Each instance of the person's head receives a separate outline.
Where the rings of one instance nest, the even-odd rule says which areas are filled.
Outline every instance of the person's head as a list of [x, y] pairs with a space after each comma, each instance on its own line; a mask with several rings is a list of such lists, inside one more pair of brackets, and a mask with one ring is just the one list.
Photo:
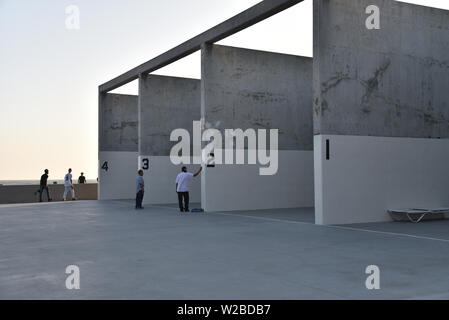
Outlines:
[[182, 168], [182, 172], [187, 172], [187, 167], [183, 166]]
[[139, 176], [143, 176], [144, 173], [143, 170], [139, 170], [138, 173]]
[[72, 171], [71, 167], [70, 169], [69, 167], [68, 172], [71, 173]]
[[81, 176], [85, 175], [83, 174], [85, 173], [81, 172]]
[[48, 171], [50, 170], [46, 169], [44, 170], [45, 174], [48, 174], [50, 172]]

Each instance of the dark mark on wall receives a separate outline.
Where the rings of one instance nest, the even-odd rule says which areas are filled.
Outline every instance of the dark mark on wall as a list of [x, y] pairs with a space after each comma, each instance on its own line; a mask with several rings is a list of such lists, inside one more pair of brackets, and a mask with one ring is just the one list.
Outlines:
[[391, 61], [390, 59], [386, 59], [379, 68], [377, 68], [373, 76], [369, 79], [365, 81], [362, 80], [361, 83], [365, 88], [366, 90], [364, 95], [362, 98], [362, 104], [368, 102], [369, 98], [370, 99], [373, 92], [378, 89], [379, 84], [380, 80], [390, 66], [391, 65]]

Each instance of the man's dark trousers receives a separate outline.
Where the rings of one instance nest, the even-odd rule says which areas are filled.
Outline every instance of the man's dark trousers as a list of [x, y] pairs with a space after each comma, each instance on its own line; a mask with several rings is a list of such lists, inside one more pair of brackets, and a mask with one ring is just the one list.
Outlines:
[[49, 190], [48, 186], [42, 185], [40, 187], [40, 197], [39, 199], [41, 203], [42, 201], [42, 195], [44, 190], [46, 190], [47, 194], [47, 200], [49, 201], [50, 199]]
[[[189, 192], [178, 192], [178, 197], [179, 207], [181, 211], [185, 211], [189, 210]], [[183, 197], [184, 199], [184, 207], [183, 204]]]
[[136, 208], [142, 208], [142, 203], [144, 195], [144, 193], [141, 189], [136, 195]]

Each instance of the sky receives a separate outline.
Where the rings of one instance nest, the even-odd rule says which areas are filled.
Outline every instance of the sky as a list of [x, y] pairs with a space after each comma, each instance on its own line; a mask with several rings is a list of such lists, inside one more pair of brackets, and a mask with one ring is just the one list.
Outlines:
[[[258, 0], [62, 0], [0, 0], [0, 180], [39, 179], [44, 169], [49, 168], [51, 179], [62, 179], [67, 169], [71, 167], [76, 175], [83, 171], [89, 179], [96, 179], [98, 170], [98, 86], [107, 81], [193, 37], [261, 1]], [[224, 40], [219, 44], [312, 57], [313, 51], [312, 0], [306, 1]], [[196, 53], [158, 71], [154, 74], [200, 78], [200, 54]], [[66, 8], [73, 5], [79, 9], [79, 29], [67, 28], [66, 21], [70, 16]], [[411, 0], [406, 2], [449, 9], [449, 0]], [[118, 93], [137, 94], [137, 83], [133, 82], [114, 91]]]

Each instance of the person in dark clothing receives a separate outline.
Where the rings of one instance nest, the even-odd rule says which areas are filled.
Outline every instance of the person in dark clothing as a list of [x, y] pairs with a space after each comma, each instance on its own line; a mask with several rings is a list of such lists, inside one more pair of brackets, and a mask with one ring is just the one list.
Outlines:
[[136, 178], [136, 204], [135, 208], [138, 209], [145, 209], [142, 207], [142, 203], [144, 195], [144, 181], [143, 177], [144, 173], [143, 170], [139, 170], [138, 172], [138, 176]]
[[78, 183], [81, 184], [85, 184], [86, 180], [86, 179], [83, 172], [81, 172], [81, 174], [78, 180]]
[[45, 191], [46, 189], [48, 202], [52, 201], [52, 199], [50, 197], [48, 185], [48, 176], [49, 170], [47, 169], [45, 169], [44, 173], [41, 177], [40, 182], [40, 191], [39, 202], [42, 202], [42, 196], [44, 189]]

